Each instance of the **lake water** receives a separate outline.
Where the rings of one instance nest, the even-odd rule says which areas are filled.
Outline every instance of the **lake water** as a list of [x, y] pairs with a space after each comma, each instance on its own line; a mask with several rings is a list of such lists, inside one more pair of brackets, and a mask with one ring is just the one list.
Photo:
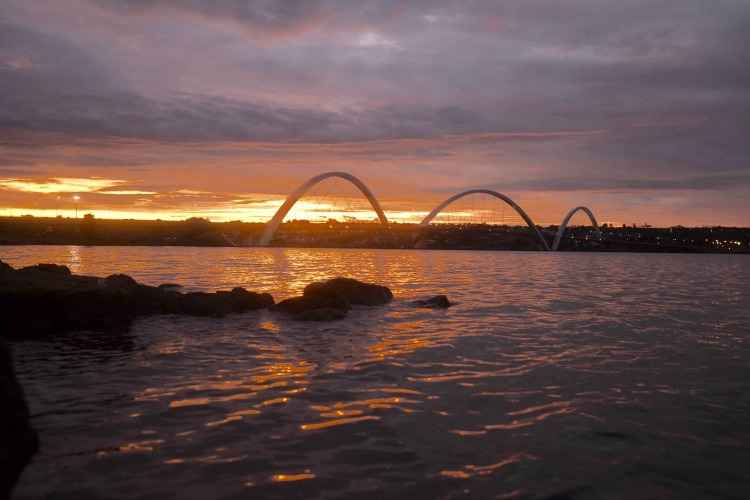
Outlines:
[[[362, 250], [0, 246], [0, 258], [15, 266], [47, 261], [68, 265], [74, 273], [101, 275], [125, 272], [146, 283], [178, 282], [190, 289], [211, 290], [239, 286], [272, 293], [277, 301], [297, 293], [310, 281], [341, 275], [391, 286], [396, 300], [386, 307], [354, 309], [344, 321], [302, 324], [265, 311], [214, 319], [161, 316], [138, 321], [128, 335], [81, 333], [13, 344], [19, 371], [43, 445], [18, 486], [16, 498], [88, 499], [317, 498], [552, 498], [559, 499], [748, 498], [750, 491], [750, 261], [746, 256]], [[410, 308], [407, 301], [444, 292], [458, 304], [445, 312]]]

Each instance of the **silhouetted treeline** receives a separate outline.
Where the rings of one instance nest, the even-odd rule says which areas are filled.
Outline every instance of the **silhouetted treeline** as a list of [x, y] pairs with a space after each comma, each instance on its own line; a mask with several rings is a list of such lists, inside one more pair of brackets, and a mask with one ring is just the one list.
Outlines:
[[263, 229], [263, 224], [238, 222], [214, 223], [202, 218], [192, 218], [184, 221], [142, 220], [114, 220], [98, 219], [87, 215], [81, 218], [38, 218], [32, 217], [0, 218], [0, 244], [64, 244], [87, 245], [141, 245], [152, 246], [173, 245], [196, 246], [229, 246], [242, 244], [245, 240], [258, 238]]
[[[259, 240], [265, 224], [235, 221], [215, 223], [198, 217], [179, 221], [104, 220], [87, 215], [78, 219], [64, 218], [0, 217], [0, 244], [134, 245], [159, 246], [252, 246]], [[515, 250], [541, 250], [541, 244], [527, 227], [479, 224], [433, 224], [427, 227], [411, 224], [391, 223], [387, 227], [375, 222], [339, 222], [331, 220], [325, 223], [314, 223], [307, 221], [290, 221], [281, 225], [272, 242], [274, 246], [295, 247], [352, 248]], [[600, 236], [593, 227], [569, 227], [559, 249], [569, 251], [627, 251], [652, 252], [750, 253], [750, 229], [717, 227], [693, 228], [613, 227], [604, 225]], [[552, 243], [558, 227], [540, 228], [548, 243]]]

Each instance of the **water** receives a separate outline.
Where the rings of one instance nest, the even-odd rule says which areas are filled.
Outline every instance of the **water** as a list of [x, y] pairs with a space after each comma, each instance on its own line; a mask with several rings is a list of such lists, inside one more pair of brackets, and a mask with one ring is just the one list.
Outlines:
[[[17, 498], [361, 498], [617, 498], [747, 498], [750, 487], [750, 381], [749, 377], [750, 259], [742, 256], [345, 250], [100, 247], [0, 247], [0, 258], [16, 266], [48, 261], [68, 265], [76, 273], [102, 275], [123, 271], [146, 283], [174, 282], [205, 290], [238, 286], [272, 293], [277, 300], [296, 294], [311, 281], [342, 274], [391, 286], [397, 299], [383, 308], [356, 308], [343, 322], [299, 324], [263, 310], [219, 319], [155, 317], [138, 321], [128, 336], [83, 333], [14, 344], [19, 368], [43, 447], [18, 485]], [[412, 309], [405, 301], [444, 292], [459, 304], [446, 311]]]

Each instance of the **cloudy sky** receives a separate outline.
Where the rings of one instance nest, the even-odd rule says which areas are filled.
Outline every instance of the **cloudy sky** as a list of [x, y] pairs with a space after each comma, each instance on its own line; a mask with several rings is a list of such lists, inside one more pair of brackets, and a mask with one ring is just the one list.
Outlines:
[[0, 0], [0, 214], [66, 215], [76, 194], [83, 208], [99, 216], [164, 218], [203, 215], [216, 219], [262, 220], [302, 181], [325, 170], [346, 170], [365, 180], [393, 218], [410, 219], [458, 190], [485, 187], [512, 195], [538, 223], [556, 223], [572, 205], [587, 204], [604, 220], [618, 223], [750, 225], [750, 3], [745, 0], [398, 1], [302, 0]]

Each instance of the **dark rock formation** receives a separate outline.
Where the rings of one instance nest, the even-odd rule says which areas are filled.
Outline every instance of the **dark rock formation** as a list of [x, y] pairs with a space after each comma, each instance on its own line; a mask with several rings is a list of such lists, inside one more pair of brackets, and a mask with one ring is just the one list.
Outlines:
[[345, 298], [350, 304], [357, 305], [366, 305], [370, 306], [383, 305], [391, 301], [393, 297], [391, 290], [387, 287], [373, 284], [364, 283], [354, 279], [338, 277], [330, 280], [319, 282], [314, 282], [306, 286], [303, 293], [304, 296], [328, 296], [332, 295]]
[[340, 319], [346, 316], [352, 305], [382, 305], [392, 300], [393, 295], [387, 287], [365, 283], [349, 278], [337, 278], [322, 282], [315, 282], [305, 287], [302, 296], [283, 300], [270, 309], [291, 315], [294, 319], [312, 321], [326, 321]]
[[284, 300], [273, 306], [270, 310], [286, 313], [299, 320], [316, 321], [328, 321], [344, 318], [351, 307], [349, 301], [343, 297], [331, 294], [332, 295], [319, 295], [315, 296], [305, 295]]
[[218, 291], [214, 293], [197, 292], [184, 294], [177, 292], [162, 292], [170, 299], [165, 304], [167, 312], [199, 316], [221, 316], [232, 313], [238, 313], [250, 310], [265, 308], [272, 306], [275, 302], [270, 294], [260, 294], [248, 291], [243, 288], [238, 287], [228, 291]]
[[9, 347], [0, 339], [0, 409], [0, 464], [0, 498], [8, 498], [22, 471], [38, 448], [38, 437], [29, 422], [29, 413], [21, 386], [16, 378], [12, 364], [12, 359]]
[[182, 288], [182, 285], [178, 284], [170, 283], [164, 283], [166, 284], [162, 284], [158, 285], [158, 288], [162, 290], [169, 291], [177, 291]]
[[427, 299], [423, 299], [414, 301], [410, 303], [414, 307], [437, 308], [447, 308], [453, 305], [449, 300], [446, 295], [437, 295]]
[[166, 287], [153, 287], [140, 284], [127, 275], [117, 274], [104, 278], [72, 275], [67, 267], [48, 264], [41, 264], [16, 270], [0, 261], [0, 315], [4, 323], [0, 336], [21, 337], [83, 329], [113, 329], [127, 327], [136, 317], [157, 314], [181, 314], [203, 316], [218, 316], [269, 307], [275, 303], [271, 295], [254, 293], [241, 288], [213, 293], [181, 293]]
[[105, 278], [103, 282], [103, 286], [108, 289], [114, 291], [119, 291], [125, 293], [130, 293], [137, 290], [140, 285], [130, 276], [122, 274], [114, 274]]

